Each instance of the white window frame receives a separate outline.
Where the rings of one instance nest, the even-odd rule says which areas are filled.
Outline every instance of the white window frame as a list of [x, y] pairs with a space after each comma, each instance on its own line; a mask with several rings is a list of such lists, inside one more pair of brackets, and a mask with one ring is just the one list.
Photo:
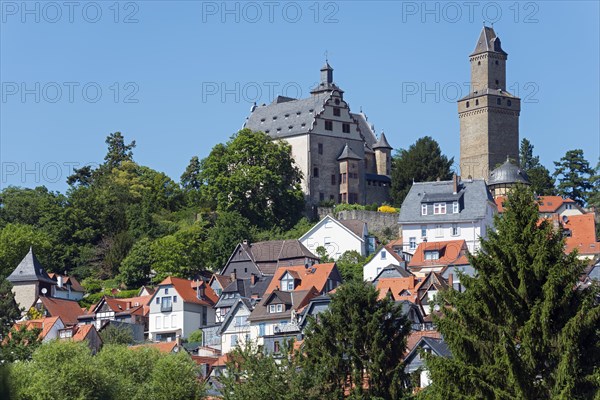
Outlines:
[[425, 260], [439, 260], [439, 251], [437, 250], [426, 250], [424, 256], [425, 256]]
[[454, 214], [459, 213], [459, 205], [458, 201], [455, 201], [452, 203], [453, 211]]
[[417, 245], [416, 241], [416, 237], [410, 237], [409, 240], [409, 249], [416, 249]]
[[281, 304], [277, 304], [276, 307], [278, 313], [283, 312], [283, 305]]
[[155, 328], [157, 329], [161, 329], [161, 323], [160, 325], [161, 319], [161, 317], [160, 316], [156, 316], [155, 319]]
[[427, 235], [427, 225], [421, 225], [421, 235], [422, 237], [426, 237]]
[[437, 224], [436, 227], [435, 231], [436, 233], [436, 237], [442, 237], [444, 236], [443, 229], [443, 225], [441, 224]]
[[269, 313], [275, 313], [276, 307], [274, 304], [270, 304], [272, 305], [269, 305]]
[[387, 255], [387, 251], [386, 250], [382, 250], [381, 253], [381, 258], [382, 260], [386, 260]]
[[446, 203], [442, 202], [443, 203], [434, 203], [434, 215], [445, 215], [446, 213]]
[[460, 234], [460, 229], [458, 225], [459, 224], [452, 224], [451, 231], [451, 235], [454, 236], [459, 236]]
[[427, 215], [427, 204], [421, 204], [421, 215]]

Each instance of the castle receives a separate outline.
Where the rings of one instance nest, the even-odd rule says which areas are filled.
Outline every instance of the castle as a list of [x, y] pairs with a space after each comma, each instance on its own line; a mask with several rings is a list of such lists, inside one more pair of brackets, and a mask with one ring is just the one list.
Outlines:
[[389, 197], [391, 166], [391, 147], [383, 132], [377, 139], [373, 126], [369, 125], [365, 113], [352, 113], [348, 104], [343, 97], [344, 92], [333, 82], [333, 69], [328, 62], [321, 68], [321, 81], [310, 93], [311, 97], [300, 99], [279, 96], [269, 105], [253, 106], [244, 126], [254, 131], [263, 131], [275, 140], [284, 140], [291, 145], [292, 156], [303, 175], [302, 187], [308, 206], [315, 206], [323, 202], [368, 204], [386, 202]]
[[496, 34], [493, 28], [484, 26], [474, 50], [470, 55], [471, 71], [471, 84], [470, 93], [458, 101], [458, 109], [460, 124], [460, 171], [463, 178], [483, 179], [488, 180], [492, 171], [508, 159], [518, 164], [519, 146], [519, 127], [520, 99], [506, 91], [506, 69], [507, 53], [502, 49], [500, 39]]

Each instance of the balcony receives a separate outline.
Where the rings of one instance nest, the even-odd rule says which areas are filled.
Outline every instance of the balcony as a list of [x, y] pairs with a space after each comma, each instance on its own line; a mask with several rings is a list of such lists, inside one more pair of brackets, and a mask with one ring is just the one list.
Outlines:
[[171, 312], [172, 310], [172, 305], [161, 305], [161, 312]]

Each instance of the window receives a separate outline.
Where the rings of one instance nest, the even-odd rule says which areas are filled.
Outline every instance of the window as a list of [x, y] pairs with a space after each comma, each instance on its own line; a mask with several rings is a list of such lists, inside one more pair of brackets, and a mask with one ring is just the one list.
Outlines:
[[170, 293], [168, 292], [168, 288], [165, 288], [165, 292], [164, 290], [165, 294], [166, 294]]
[[269, 305], [269, 313], [275, 313], [276, 311], [276, 306], [274, 304], [270, 304], [272, 305]]
[[446, 203], [434, 203], [434, 215], [446, 214]]
[[436, 225], [436, 237], [443, 237], [443, 228], [441, 224], [437, 224], [439, 225]]
[[320, 192], [319, 195], [319, 199], [320, 201], [324, 201], [324, 193]]
[[331, 184], [334, 185], [336, 184], [336, 176], [337, 175], [333, 174], [331, 176]]
[[496, 79], [495, 82], [497, 86], [499, 84], [499, 80]]
[[477, 99], [476, 98], [475, 103], [476, 106], [479, 105], [479, 100]]
[[333, 129], [333, 125], [332, 121], [325, 121], [325, 130], [332, 131]]
[[350, 124], [347, 123], [343, 123], [342, 125], [342, 129], [343, 133], [350, 133]]
[[352, 204], [358, 203], [358, 194], [356, 193], [349, 193], [349, 197], [348, 201], [351, 205]]
[[512, 104], [511, 100], [507, 100], [507, 105], [510, 107]]
[[281, 290], [288, 291], [293, 291], [294, 289], [294, 280], [287, 272], [281, 280]]
[[274, 353], [279, 353], [280, 351], [280, 345], [279, 341], [275, 341], [274, 344]]
[[497, 98], [497, 104], [500, 105], [501, 105], [501, 99], [499, 98]]
[[454, 214], [459, 213], [459, 205], [458, 201], [454, 201], [452, 205], [453, 207], [453, 212]]
[[410, 237], [409, 240], [409, 248], [412, 249], [416, 249], [417, 245], [416, 244], [416, 238], [414, 237]]
[[278, 313], [281, 312], [283, 312], [283, 306], [284, 305], [280, 304], [275, 305], [277, 306], [276, 308]]
[[172, 304], [171, 302], [172, 298], [170, 297], [163, 297], [161, 303], [161, 312], [168, 312], [172, 311]]
[[207, 307], [203, 306], [202, 309], [202, 325], [205, 326], [208, 324], [207, 317], [208, 317], [207, 312]]
[[425, 225], [421, 225], [421, 237], [426, 237], [427, 235], [427, 226]]
[[237, 345], [238, 339], [237, 335], [232, 335], [231, 338], [231, 343], [230, 343], [232, 347], [235, 347]]
[[263, 337], [265, 334], [265, 325], [266, 324], [262, 323], [260, 324], [259, 325], [259, 337]]
[[340, 109], [336, 107], [334, 107], [333, 110], [333, 115], [336, 116], [340, 116], [341, 112], [340, 114]]
[[171, 315], [171, 327], [174, 328], [176, 327], [176, 315]]
[[318, 154], [322, 155], [323, 153], [323, 145], [322, 143], [318, 143]]
[[457, 224], [452, 224], [452, 236], [458, 236], [459, 234], [459, 228]]
[[342, 174], [342, 179], [341, 179], [343, 184], [347, 183], [347, 174], [345, 173]]
[[156, 303], [157, 305], [160, 304], [160, 297], [157, 297], [156, 299]]
[[384, 260], [385, 260], [387, 256], [387, 252], [384, 250], [382, 250], [381, 253], [381, 259]]
[[568, 210], [571, 210], [572, 208], [572, 204], [565, 204], [565, 208]]
[[234, 326], [238, 327], [245, 326], [247, 323], [247, 316], [236, 316], [235, 319]]
[[438, 260], [439, 258], [439, 251], [435, 250], [431, 251], [425, 251], [425, 260]]
[[161, 318], [160, 316], [156, 316], [155, 319], [155, 326], [156, 324], [155, 328], [157, 329], [160, 329], [161, 327]]
[[173, 303], [177, 303], [177, 299], [178, 301], [177, 297], [178, 296], [173, 296]]
[[495, 60], [495, 65], [498, 65], [499, 64], [498, 60]]
[[319, 171], [318, 167], [314, 167], [313, 172], [313, 177], [318, 178], [319, 176]]
[[421, 214], [423, 215], [427, 215], [427, 204], [422, 204], [421, 207]]
[[338, 105], [340, 104], [340, 101], [337, 97], [335, 100], [335, 104]]
[[469, 108], [470, 104], [468, 100], [466, 103], [466, 108]]

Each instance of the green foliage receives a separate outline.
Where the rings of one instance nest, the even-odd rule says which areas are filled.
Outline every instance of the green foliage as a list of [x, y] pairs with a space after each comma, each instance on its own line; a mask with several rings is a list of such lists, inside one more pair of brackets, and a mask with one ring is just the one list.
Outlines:
[[1, 278], [0, 283], [0, 344], [14, 324], [20, 317], [21, 313], [16, 302], [15, 301], [11, 283], [8, 280]]
[[336, 262], [337, 267], [344, 281], [347, 282], [353, 281], [360, 282], [363, 280], [363, 268], [367, 261], [366, 257], [354, 250], [344, 252]]
[[407, 149], [400, 149], [394, 156], [392, 162], [391, 190], [390, 193], [394, 206], [400, 207], [411, 187], [413, 182], [421, 182], [434, 181], [438, 179], [445, 180], [449, 180], [452, 176], [451, 167], [454, 161], [453, 157], [449, 159], [441, 153], [441, 150], [437, 142], [428, 136], [419, 139]]
[[[387, 297], [378, 301], [378, 293], [372, 285], [361, 282], [352, 282], [340, 286], [334, 295], [329, 309], [319, 315], [319, 321], [312, 320], [309, 324], [303, 346], [303, 369], [305, 374], [315, 380], [305, 398], [326, 399], [344, 399], [344, 388], [349, 390], [351, 398], [362, 399], [401, 399], [406, 391], [404, 387], [404, 366], [401, 361], [406, 347], [406, 339], [410, 329], [410, 324], [400, 307]], [[363, 386], [363, 382], [368, 382], [367, 388]]]
[[40, 346], [41, 342], [39, 336], [42, 330], [38, 328], [27, 329], [26, 324], [22, 324], [18, 327], [13, 327], [6, 339], [0, 346], [0, 362], [7, 362], [24, 361], [29, 360], [36, 349]]
[[236, 210], [253, 224], [261, 228], [269, 228], [276, 225], [288, 229], [296, 223], [304, 207], [304, 197], [300, 187], [301, 172], [294, 164], [291, 154], [291, 147], [283, 141], [274, 142], [266, 134], [243, 129], [236, 134], [225, 144], [215, 146], [208, 157], [201, 161], [201, 173], [203, 197], [207, 203], [211, 203], [219, 211], [231, 211]]
[[126, 161], [133, 161], [133, 153], [132, 151], [136, 145], [135, 140], [129, 144], [125, 144], [124, 136], [119, 132], [115, 132], [108, 135], [105, 141], [107, 145], [108, 149], [104, 159], [105, 161], [104, 166], [111, 171], [114, 168], [121, 166], [122, 163]]
[[365, 206], [363, 205], [358, 204], [340, 203], [341, 204], [336, 204], [334, 208], [334, 213], [337, 213], [341, 211], [360, 210], [365, 210]]
[[121, 279], [126, 286], [131, 288], [141, 286], [149, 281], [150, 270], [152, 263], [152, 257], [151, 253], [152, 245], [152, 241], [148, 238], [142, 238], [135, 243], [121, 264], [119, 270]]
[[9, 378], [11, 393], [14, 398], [32, 400], [54, 399], [58, 400], [77, 399], [90, 399], [141, 400], [150, 398], [155, 399], [201, 399], [204, 394], [204, 387], [198, 379], [198, 369], [187, 353], [163, 354], [154, 349], [144, 348], [133, 350], [123, 346], [107, 345], [96, 356], [92, 356], [86, 342], [52, 341], [36, 350], [31, 361], [12, 364], [9, 370]]
[[102, 340], [103, 345], [129, 345], [134, 343], [133, 337], [133, 333], [132, 329], [126, 326], [118, 326], [110, 324], [103, 328], [99, 333]]
[[52, 271], [51, 267], [48, 263], [52, 245], [50, 237], [44, 232], [29, 225], [10, 223], [0, 230], [0, 277], [6, 277], [14, 270], [27, 253], [32, 246], [41, 263]]
[[594, 170], [590, 167], [589, 162], [584, 158], [583, 149], [568, 150], [565, 155], [561, 158], [559, 162], [555, 162], [556, 169], [553, 175], [558, 178], [558, 194], [576, 201], [579, 205], [584, 206], [593, 187], [591, 180]]
[[[590, 182], [592, 186], [590, 194], [588, 200], [588, 205], [596, 207], [596, 209], [600, 209], [600, 161], [598, 161], [594, 173], [591, 178]], [[600, 229], [600, 224], [597, 224], [597, 229]]]
[[208, 239], [206, 242], [206, 265], [209, 270], [213, 271], [217, 271], [224, 266], [234, 249], [236, 245], [246, 239], [251, 239], [251, 225], [249, 220], [236, 211], [217, 212], [217, 216], [213, 226], [208, 231]]
[[202, 342], [203, 336], [203, 331], [199, 329], [194, 331], [188, 336], [188, 341], [189, 343]]
[[519, 165], [522, 170], [528, 175], [532, 190], [539, 195], [555, 195], [554, 179], [551, 176], [547, 168], [542, 165], [539, 160], [539, 156], [534, 156], [533, 151], [534, 147], [528, 139], [523, 138], [521, 142], [520, 148]]
[[427, 399], [468, 399], [475, 398], [514, 399], [576, 399], [591, 398], [600, 389], [599, 382], [592, 380], [600, 362], [600, 305], [595, 301], [592, 289], [574, 289], [585, 264], [573, 254], [565, 255], [562, 234], [548, 222], [538, 223], [538, 208], [531, 190], [520, 187], [509, 194], [503, 215], [495, 219], [496, 231], [489, 230], [487, 239], [481, 241], [482, 251], [469, 259], [477, 273], [475, 277], [461, 276], [461, 282], [466, 290], [462, 293], [451, 290], [438, 293], [437, 301], [442, 307], [442, 317], [435, 319], [438, 329], [447, 342], [452, 354], [451, 358], [426, 357], [433, 384], [424, 391]]

